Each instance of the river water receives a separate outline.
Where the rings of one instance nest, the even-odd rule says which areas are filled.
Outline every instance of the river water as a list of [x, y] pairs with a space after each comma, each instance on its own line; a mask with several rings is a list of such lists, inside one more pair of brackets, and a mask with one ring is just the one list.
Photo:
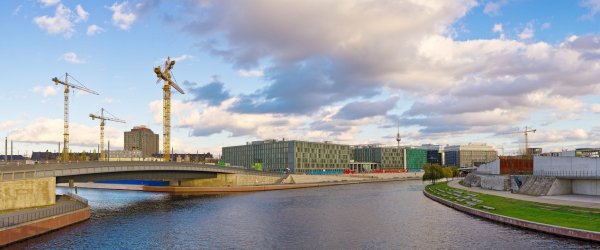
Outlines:
[[[430, 200], [422, 195], [423, 185], [420, 181], [393, 182], [350, 185], [250, 193], [218, 195], [176, 195], [127, 191], [89, 190], [79, 189], [79, 194], [89, 200], [92, 207], [92, 218], [88, 221], [10, 246], [12, 248], [47, 249], [51, 248], [70, 249], [280, 249], [517, 249], [600, 248], [592, 243], [553, 236], [494, 223], [464, 214]], [[59, 194], [66, 189], [58, 189]]]

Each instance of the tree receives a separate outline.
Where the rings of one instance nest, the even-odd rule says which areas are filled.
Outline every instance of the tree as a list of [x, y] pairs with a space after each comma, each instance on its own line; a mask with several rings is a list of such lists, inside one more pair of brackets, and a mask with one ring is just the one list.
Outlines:
[[423, 177], [423, 181], [427, 181], [427, 180], [431, 181], [431, 183], [435, 184], [435, 182], [439, 179], [443, 178], [445, 176], [443, 171], [442, 166], [441, 166], [437, 164], [429, 164], [424, 166], [425, 173], [424, 173]]

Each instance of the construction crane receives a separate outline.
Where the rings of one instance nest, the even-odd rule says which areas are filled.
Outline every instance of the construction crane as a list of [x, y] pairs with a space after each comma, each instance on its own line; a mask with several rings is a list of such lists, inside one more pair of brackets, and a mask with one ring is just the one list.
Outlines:
[[[104, 131], [105, 121], [110, 121], [122, 123], [125, 123], [125, 121], [118, 118], [117, 118], [109, 112], [107, 111], [103, 108], [101, 108], [99, 116], [94, 114], [90, 114], [89, 116], [92, 120], [97, 119], [101, 120], [100, 121], [100, 156], [99, 160], [105, 160], [104, 137]], [[105, 116], [104, 114], [105, 110], [110, 116]]]
[[530, 156], [528, 150], [528, 134], [530, 133], [534, 133], [538, 130], [529, 128], [528, 129], [527, 125], [523, 131], [512, 132], [502, 133], [503, 134], [524, 134], [525, 142], [525, 153], [524, 151], [525, 156]]
[[[64, 81], [60, 80], [56, 77], [52, 78], [52, 81], [56, 84], [54, 85], [62, 84], [64, 87], [64, 137], [62, 157], [63, 162], [69, 161], [69, 92], [69, 88], [80, 90], [92, 94], [99, 95], [98, 93], [84, 86], [78, 81], [67, 73], [65, 73]], [[79, 84], [79, 86], [69, 82], [69, 77]]]
[[171, 107], [170, 103], [171, 97], [171, 86], [176, 89], [179, 93], [184, 94], [186, 93], [171, 79], [171, 70], [176, 62], [168, 57], [165, 62], [164, 71], [162, 70], [160, 66], [155, 67], [154, 71], [158, 79], [156, 83], [159, 83], [161, 80], [164, 81], [163, 90], [163, 161], [170, 161], [170, 155], [171, 157], [170, 149], [171, 151], [170, 142], [170, 113]]

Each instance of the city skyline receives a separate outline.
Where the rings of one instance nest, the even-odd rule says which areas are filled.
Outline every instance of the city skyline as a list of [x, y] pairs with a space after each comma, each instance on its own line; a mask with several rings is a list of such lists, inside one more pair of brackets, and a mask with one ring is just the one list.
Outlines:
[[529, 137], [531, 147], [543, 147], [545, 151], [598, 146], [600, 102], [595, 101], [598, 95], [600, 37], [597, 28], [600, 5], [597, 1], [443, 1], [356, 2], [352, 1], [258, 1], [246, 2], [224, 1], [169, 2], [159, 1], [75, 1], [42, 0], [0, 3], [1, 26], [7, 35], [0, 50], [5, 57], [0, 65], [9, 72], [4, 74], [0, 98], [5, 111], [0, 126], [1, 135], [15, 141], [15, 152], [55, 150], [63, 135], [62, 88], [53, 84], [51, 79], [67, 72], [101, 95], [94, 96], [77, 91], [71, 95], [71, 149], [93, 151], [99, 143], [99, 125], [87, 116], [105, 108], [128, 124], [106, 124], [106, 138], [113, 147], [123, 147], [123, 133], [138, 125], [144, 125], [162, 135], [162, 91], [152, 70], [170, 56], [177, 61], [173, 71], [176, 80], [186, 91], [185, 95], [173, 94], [172, 144], [176, 152], [211, 152], [218, 156], [222, 146], [241, 145], [248, 141], [280, 138], [358, 144], [381, 143], [395, 146], [398, 121], [403, 145], [485, 142], [508, 153], [522, 146], [524, 136], [502, 134], [529, 126], [538, 130]]

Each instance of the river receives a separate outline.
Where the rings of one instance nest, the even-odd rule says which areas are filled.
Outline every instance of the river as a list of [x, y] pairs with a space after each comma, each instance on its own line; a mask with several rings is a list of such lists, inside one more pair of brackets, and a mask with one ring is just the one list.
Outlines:
[[[327, 187], [248, 193], [216, 195], [176, 195], [130, 191], [92, 190], [79, 189], [79, 194], [89, 200], [92, 208], [92, 218], [88, 221], [9, 246], [15, 249], [25, 248], [34, 249], [64, 248], [82, 249], [294, 249], [524, 249], [598, 248], [592, 243], [558, 237], [498, 224], [467, 215], [437, 203], [423, 196], [423, 184], [419, 181], [393, 182], [335, 186]], [[58, 188], [59, 193], [67, 190]]]

